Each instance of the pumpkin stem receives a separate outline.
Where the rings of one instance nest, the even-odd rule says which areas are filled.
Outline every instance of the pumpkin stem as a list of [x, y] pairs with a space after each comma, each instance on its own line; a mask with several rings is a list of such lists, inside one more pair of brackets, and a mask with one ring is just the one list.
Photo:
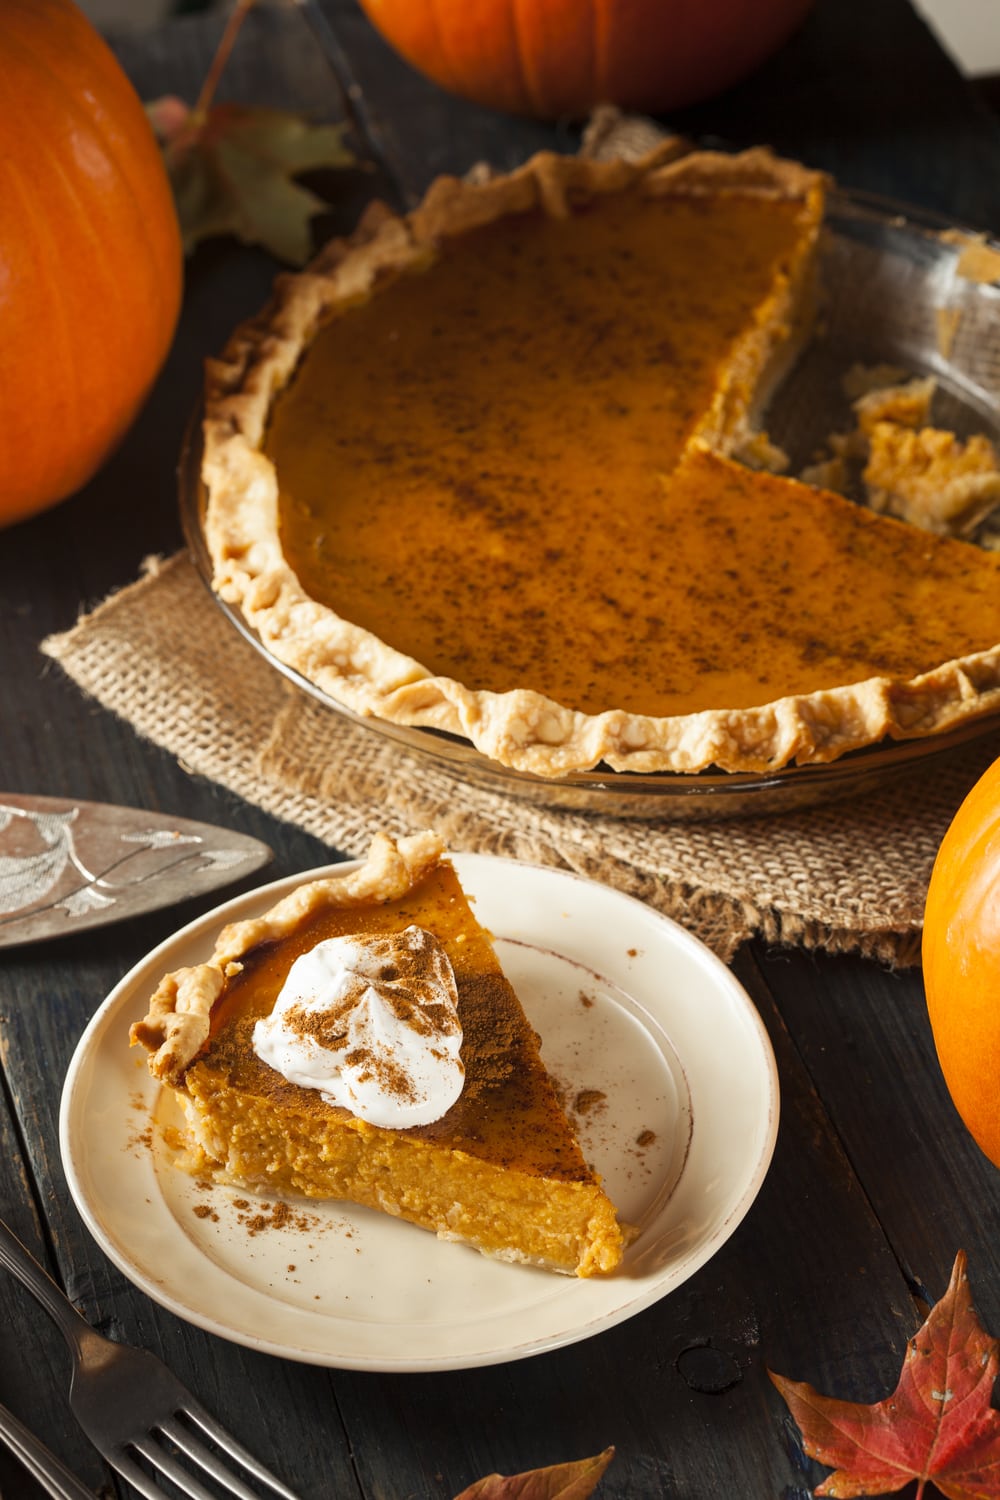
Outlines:
[[257, 0], [236, 0], [228, 19], [217, 49], [192, 112], [192, 120], [197, 129], [202, 126], [208, 114], [221, 76], [228, 61], [238, 34], [249, 11]]

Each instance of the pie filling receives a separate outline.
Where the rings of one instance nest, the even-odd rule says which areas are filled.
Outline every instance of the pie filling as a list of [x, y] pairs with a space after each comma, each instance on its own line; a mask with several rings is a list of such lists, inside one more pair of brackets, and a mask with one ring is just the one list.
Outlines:
[[[501, 1258], [520, 1260], [583, 1276], [613, 1269], [621, 1257], [624, 1238], [613, 1208], [585, 1160], [539, 1055], [538, 1040], [498, 963], [488, 935], [474, 918], [451, 864], [435, 855], [407, 873], [405, 890], [386, 888], [363, 902], [344, 901], [343, 879], [307, 886], [291, 919], [222, 934], [213, 963], [166, 977], [132, 1038], [149, 1049], [151, 1070], [176, 1092], [190, 1132], [187, 1169], [252, 1189], [350, 1201], [393, 1214]], [[289, 1080], [257, 1054], [253, 1030], [273, 1009], [294, 961], [327, 940], [349, 935], [358, 942], [404, 933], [414, 927], [433, 935], [450, 962], [456, 987], [465, 1081], [456, 1102], [433, 1122], [397, 1129], [372, 1124], [313, 1088]], [[191, 1027], [192, 1012], [200, 1012], [202, 1024]]]
[[[331, 321], [317, 334], [273, 411], [263, 448], [279, 476], [282, 549], [308, 595], [422, 663], [430, 673], [497, 694], [528, 686], [574, 710], [673, 714], [713, 705], [712, 682], [699, 687], [704, 612], [677, 589], [692, 583], [675, 568], [676, 500], [670, 500], [670, 475], [710, 414], [736, 346], [802, 245], [803, 204], [754, 196], [649, 198], [632, 191], [560, 219], [522, 214], [472, 232]], [[740, 701], [767, 702], [755, 673], [740, 685]], [[704, 548], [710, 567], [733, 548], [724, 537]]]

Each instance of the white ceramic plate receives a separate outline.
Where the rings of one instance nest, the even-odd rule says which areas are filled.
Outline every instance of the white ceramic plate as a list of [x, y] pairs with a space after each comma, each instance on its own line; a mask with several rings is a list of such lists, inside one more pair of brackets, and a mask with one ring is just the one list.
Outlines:
[[773, 1152], [779, 1113], [777, 1074], [768, 1036], [751, 1001], [726, 967], [691, 934], [635, 899], [571, 874], [484, 855], [455, 855], [454, 863], [543, 1042], [543, 1055], [578, 1121], [582, 1143], [623, 1218], [641, 1229], [617, 1274], [585, 1280], [499, 1263], [384, 1215], [342, 1204], [282, 1204], [195, 1181], [172, 1165], [173, 1100], [149, 1078], [142, 1049], [129, 1049], [127, 1034], [163, 972], [207, 958], [221, 922], [255, 915], [316, 871], [279, 881], [225, 904], [160, 945], [122, 980], [94, 1016], [77, 1048], [64, 1085], [60, 1123], [62, 1157], [71, 1193], [87, 1225], [110, 1259], [143, 1291], [179, 1316], [215, 1334], [280, 1356], [333, 1367], [387, 1371], [443, 1370], [508, 1361], [578, 1341], [629, 1318], [673, 1290], [702, 1266], [734, 1231], [758, 1193]]

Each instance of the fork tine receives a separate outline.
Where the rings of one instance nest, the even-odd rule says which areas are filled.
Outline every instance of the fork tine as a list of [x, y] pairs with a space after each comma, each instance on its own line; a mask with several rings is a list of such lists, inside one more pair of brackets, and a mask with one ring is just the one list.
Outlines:
[[[209, 1439], [232, 1458], [239, 1462], [256, 1480], [265, 1485], [281, 1500], [300, 1500], [297, 1496], [266, 1468], [227, 1431], [193, 1397], [188, 1396], [183, 1405], [177, 1408], [178, 1412], [200, 1427]], [[172, 1433], [173, 1440], [177, 1441], [176, 1436]]]
[[158, 1424], [158, 1431], [172, 1444], [178, 1448], [239, 1500], [260, 1500], [259, 1493], [251, 1490], [215, 1453], [211, 1451], [189, 1427], [174, 1418]]
[[[217, 1496], [208, 1491], [198, 1478], [194, 1475], [161, 1446], [156, 1436], [149, 1434], [132, 1442], [131, 1446], [155, 1468], [158, 1474], [172, 1481], [188, 1500], [217, 1500]], [[237, 1492], [241, 1500], [260, 1500], [245, 1488]], [[151, 1493], [159, 1500], [164, 1500], [164, 1491], [155, 1487]]]
[[164, 1500], [164, 1493], [146, 1473], [120, 1449], [102, 1449], [105, 1459], [147, 1500]]

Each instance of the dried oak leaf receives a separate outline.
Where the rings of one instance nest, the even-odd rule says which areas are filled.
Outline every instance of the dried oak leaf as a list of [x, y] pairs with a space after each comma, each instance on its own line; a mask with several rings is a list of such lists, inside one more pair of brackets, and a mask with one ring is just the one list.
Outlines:
[[802, 1432], [805, 1453], [836, 1470], [814, 1492], [817, 1496], [854, 1497], [890, 1494], [916, 1479], [919, 1498], [929, 1483], [950, 1500], [996, 1500], [1000, 1495], [1000, 1413], [989, 1404], [1000, 1365], [1000, 1344], [982, 1329], [972, 1304], [964, 1252], [958, 1252], [948, 1289], [908, 1345], [898, 1385], [893, 1395], [871, 1406], [822, 1396], [809, 1385], [768, 1372]]
[[511, 1476], [489, 1475], [463, 1490], [454, 1500], [585, 1500], [593, 1491], [614, 1455], [614, 1447], [609, 1447], [598, 1455], [580, 1460], [533, 1470]]
[[159, 141], [173, 189], [186, 254], [202, 239], [230, 233], [244, 242], [261, 244], [279, 259], [301, 267], [312, 253], [310, 220], [328, 206], [323, 199], [292, 179], [300, 173], [321, 168], [342, 168], [358, 164], [345, 142], [345, 125], [311, 125], [294, 112], [228, 103], [194, 109], [170, 95], [147, 105], [147, 112]]

